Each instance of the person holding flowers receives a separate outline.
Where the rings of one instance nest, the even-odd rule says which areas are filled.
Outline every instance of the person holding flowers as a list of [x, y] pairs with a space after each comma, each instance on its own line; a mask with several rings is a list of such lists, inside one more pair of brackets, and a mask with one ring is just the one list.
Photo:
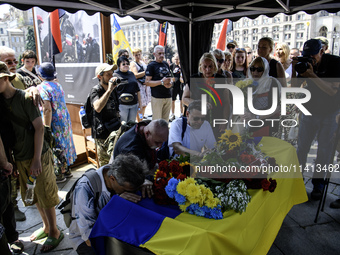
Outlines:
[[[210, 125], [206, 120], [205, 122], [205, 116], [201, 112], [201, 101], [197, 100], [189, 104], [188, 108], [186, 113], [187, 121], [183, 121], [183, 118], [176, 119], [172, 123], [169, 132], [169, 136], [168, 143], [170, 155], [174, 154], [177, 155], [181, 155], [185, 156], [187, 154], [194, 155], [202, 157], [206, 153], [201, 151], [205, 148], [212, 149], [216, 141], [214, 134]], [[187, 125], [184, 128], [183, 125]]]
[[[248, 85], [253, 87], [252, 94], [253, 92], [253, 107], [258, 110], [266, 110], [272, 108], [272, 98], [273, 88], [278, 88], [278, 95], [280, 95], [281, 89], [281, 85], [279, 81], [273, 77], [269, 76], [269, 66], [268, 61], [262, 57], [258, 57], [251, 63], [246, 75], [250, 78]], [[251, 127], [248, 131], [253, 132], [253, 136], [274, 136], [274, 134], [278, 129], [278, 122], [274, 122], [273, 127], [271, 121], [263, 121], [263, 126], [259, 127]], [[249, 109], [246, 109], [243, 118], [247, 121], [255, 119], [263, 120], [268, 119], [277, 119], [280, 114], [280, 108], [277, 107], [273, 114], [265, 115], [256, 115], [250, 112]]]

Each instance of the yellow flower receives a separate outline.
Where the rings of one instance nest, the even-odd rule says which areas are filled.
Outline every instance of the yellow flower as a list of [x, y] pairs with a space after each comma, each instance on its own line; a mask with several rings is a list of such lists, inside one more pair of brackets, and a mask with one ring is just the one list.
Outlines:
[[241, 145], [242, 141], [242, 137], [238, 134], [240, 133], [234, 133], [230, 130], [226, 130], [224, 134], [222, 134], [220, 138], [221, 140], [218, 142], [225, 141], [226, 144], [229, 145], [229, 149], [232, 149], [236, 147]]
[[186, 201], [184, 205], [179, 205], [179, 208], [184, 212], [185, 212], [187, 207], [191, 204], [189, 201]]
[[185, 179], [184, 182], [186, 182], [188, 184], [194, 184], [197, 182], [193, 179], [195, 178], [191, 178], [189, 177]]
[[212, 208], [216, 207], [219, 203], [220, 205], [220, 200], [217, 198], [214, 198], [207, 200], [205, 204], [207, 207]]
[[238, 81], [235, 85], [242, 90], [247, 87], [253, 83], [253, 80], [251, 79], [246, 79]]
[[199, 186], [192, 183], [189, 183], [187, 187], [186, 192], [188, 200], [192, 203], [198, 203], [202, 194], [201, 195], [201, 190]]
[[186, 191], [188, 184], [187, 182], [183, 181], [182, 181], [178, 183], [177, 188], [177, 192], [185, 196], [186, 195]]

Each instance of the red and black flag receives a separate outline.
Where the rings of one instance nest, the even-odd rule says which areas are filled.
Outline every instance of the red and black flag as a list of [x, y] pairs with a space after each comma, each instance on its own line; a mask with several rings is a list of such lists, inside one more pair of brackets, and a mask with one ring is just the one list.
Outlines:
[[226, 37], [228, 32], [232, 31], [232, 22], [230, 21], [231, 20], [225, 19], [223, 23], [223, 25], [222, 29], [220, 33], [219, 40], [218, 40], [216, 48], [221, 50], [224, 51], [226, 46]]
[[50, 13], [50, 23], [51, 39], [51, 43], [52, 55], [55, 55], [62, 52], [62, 42], [61, 37], [60, 24], [59, 20], [65, 13], [65, 11], [61, 9], [56, 9], [56, 10]]
[[165, 22], [160, 24], [159, 35], [159, 40], [158, 45], [165, 46], [166, 44], [167, 38], [166, 36], [167, 32], [168, 22]]

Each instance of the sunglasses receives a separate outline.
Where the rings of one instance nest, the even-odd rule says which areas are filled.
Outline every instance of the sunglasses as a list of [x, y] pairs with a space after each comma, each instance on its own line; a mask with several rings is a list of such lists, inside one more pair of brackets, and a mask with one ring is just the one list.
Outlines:
[[121, 63], [122, 66], [129, 66], [129, 64], [127, 63]]
[[202, 120], [200, 121], [204, 121], [207, 119], [204, 117], [193, 117], [194, 122], [195, 121], [197, 121]]
[[218, 62], [222, 64], [225, 60], [223, 59], [216, 59], [217, 61]]
[[259, 72], [263, 72], [264, 70], [264, 68], [262, 67], [256, 67], [258, 68], [254, 67], [250, 67], [250, 71], [252, 72], [256, 71]]
[[227, 47], [228, 49], [233, 48], [235, 48], [235, 45], [227, 45]]
[[7, 65], [13, 65], [13, 64], [17, 65], [18, 63], [18, 61], [17, 60], [11, 61], [12, 60], [8, 60], [6, 61], [5, 61]]
[[252, 52], [247, 52], [248, 55], [252, 54]]
[[237, 48], [236, 51], [242, 51], [246, 52], [245, 48]]

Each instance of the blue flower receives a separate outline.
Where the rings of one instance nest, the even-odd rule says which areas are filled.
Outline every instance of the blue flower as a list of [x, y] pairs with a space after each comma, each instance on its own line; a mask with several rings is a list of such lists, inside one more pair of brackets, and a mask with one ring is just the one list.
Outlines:
[[176, 202], [178, 202], [178, 204], [185, 204], [186, 200], [186, 197], [176, 192], [175, 197]]
[[175, 179], [177, 178], [174, 178], [174, 177], [170, 179], [167, 186], [166, 186], [165, 190], [167, 194], [170, 198], [174, 198], [174, 197], [177, 193], [176, 189], [179, 182], [179, 180]]

